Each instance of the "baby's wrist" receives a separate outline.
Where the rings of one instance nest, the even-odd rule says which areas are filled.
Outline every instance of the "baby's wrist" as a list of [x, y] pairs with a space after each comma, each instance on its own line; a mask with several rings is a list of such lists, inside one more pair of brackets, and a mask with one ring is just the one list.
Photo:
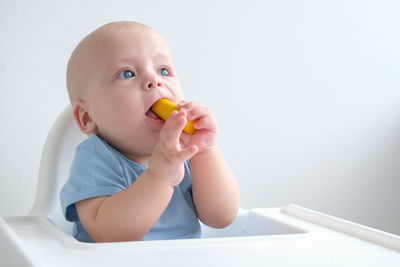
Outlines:
[[201, 158], [205, 158], [212, 155], [212, 154], [219, 153], [219, 147], [216, 143], [215, 145], [205, 147], [194, 156], [192, 158], [190, 161], [192, 162], [193, 158], [195, 160]]
[[165, 180], [165, 175], [161, 174], [159, 174], [150, 168], [147, 169], [143, 172], [146, 173], [146, 179], [152, 182], [153, 183], [161, 184], [171, 188], [173, 189], [175, 185], [174, 183], [166, 179]]

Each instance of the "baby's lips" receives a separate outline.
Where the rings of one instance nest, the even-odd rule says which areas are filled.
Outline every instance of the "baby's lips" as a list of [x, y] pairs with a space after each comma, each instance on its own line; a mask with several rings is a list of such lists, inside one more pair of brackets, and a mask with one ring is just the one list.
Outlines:
[[151, 108], [146, 112], [146, 113], [145, 115], [154, 119], [157, 119], [162, 120], [162, 118], [160, 118], [157, 114], [153, 112]]

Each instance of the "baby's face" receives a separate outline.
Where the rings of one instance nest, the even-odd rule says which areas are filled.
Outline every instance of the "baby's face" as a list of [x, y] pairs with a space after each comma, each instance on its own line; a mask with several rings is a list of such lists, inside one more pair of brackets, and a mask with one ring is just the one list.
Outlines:
[[88, 84], [85, 99], [91, 117], [97, 125], [97, 134], [107, 141], [128, 157], [139, 162], [151, 154], [157, 141], [164, 122], [155, 118], [150, 110], [152, 105], [160, 98], [167, 98], [175, 102], [183, 100], [183, 93], [173, 65], [170, 50], [165, 40], [156, 32], [146, 28], [126, 25], [122, 27], [116, 27], [99, 35], [89, 55], [92, 62], [87, 70]]

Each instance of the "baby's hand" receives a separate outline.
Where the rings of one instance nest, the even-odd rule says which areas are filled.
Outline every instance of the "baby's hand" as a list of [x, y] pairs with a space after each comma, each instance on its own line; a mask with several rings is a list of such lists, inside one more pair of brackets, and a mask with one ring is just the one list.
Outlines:
[[159, 139], [157, 144], [150, 159], [148, 171], [150, 171], [154, 177], [158, 178], [163, 182], [170, 184], [172, 186], [178, 185], [182, 180], [184, 176], [184, 162], [188, 160], [200, 150], [194, 143], [184, 147], [180, 140], [181, 133], [187, 122], [186, 116], [187, 116], [186, 112], [181, 110], [180, 112], [174, 111], [166, 121], [164, 126], [161, 131]]
[[187, 113], [187, 120], [190, 121], [195, 120], [194, 127], [196, 130], [193, 136], [182, 132], [181, 139], [187, 148], [193, 145], [197, 146], [199, 150], [198, 153], [204, 152], [209, 149], [215, 148], [217, 146], [218, 130], [218, 124], [216, 120], [209, 109], [197, 102], [187, 101], [182, 101], [176, 105], [180, 110]]

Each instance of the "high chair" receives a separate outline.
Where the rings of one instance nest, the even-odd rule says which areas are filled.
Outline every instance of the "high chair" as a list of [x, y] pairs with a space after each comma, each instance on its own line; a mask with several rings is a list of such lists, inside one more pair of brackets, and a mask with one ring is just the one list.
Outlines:
[[29, 215], [0, 218], [0, 266], [151, 266], [255, 266], [400, 266], [400, 237], [294, 205], [275, 208], [240, 209], [234, 223], [223, 229], [213, 229], [202, 225], [203, 239], [191, 239], [105, 243], [82, 243], [71, 237], [72, 225], [63, 218], [59, 201], [59, 191], [67, 178], [76, 147], [86, 136], [80, 132], [73, 119], [71, 107], [69, 105], [57, 119], [48, 136], [42, 153], [36, 197]]

